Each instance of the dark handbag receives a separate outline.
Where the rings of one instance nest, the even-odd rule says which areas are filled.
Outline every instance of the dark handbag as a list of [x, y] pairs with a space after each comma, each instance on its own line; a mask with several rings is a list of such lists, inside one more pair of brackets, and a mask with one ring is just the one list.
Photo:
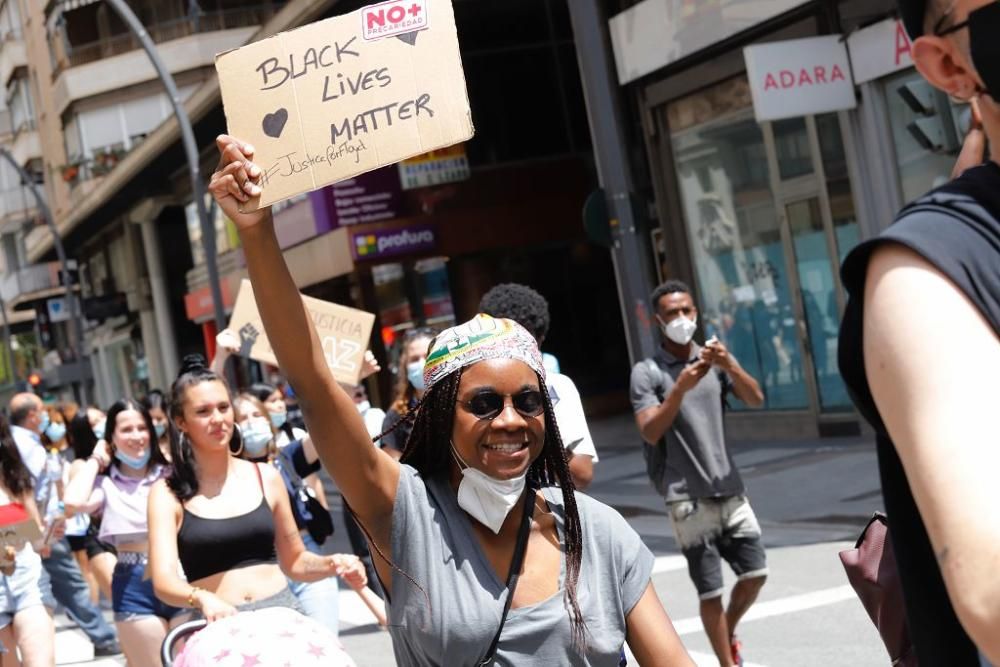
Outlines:
[[312, 488], [308, 486], [298, 473], [292, 460], [283, 450], [278, 455], [277, 460], [280, 472], [293, 504], [293, 511], [300, 526], [305, 528], [316, 543], [321, 544], [329, 537], [333, 535], [335, 528], [329, 511], [321, 504]]
[[892, 666], [905, 667], [917, 667], [918, 663], [908, 629], [902, 587], [888, 530], [887, 516], [876, 512], [858, 539], [854, 548], [841, 552], [840, 557], [850, 583], [856, 592], [869, 616], [876, 627], [889, 654]]
[[522, 567], [534, 511], [536, 494], [532, 488], [528, 486], [525, 493], [525, 503], [522, 521], [518, 535], [507, 581], [507, 595], [499, 626], [493, 639], [484, 657], [476, 663], [476, 667], [491, 667], [495, 662], [495, 656], [502, 631], [508, 615]]

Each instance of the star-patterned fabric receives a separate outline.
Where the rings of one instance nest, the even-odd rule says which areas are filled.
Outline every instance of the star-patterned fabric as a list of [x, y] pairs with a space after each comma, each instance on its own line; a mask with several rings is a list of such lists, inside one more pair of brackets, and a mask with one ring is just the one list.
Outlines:
[[278, 607], [243, 613], [214, 622], [188, 639], [185, 648], [174, 660], [173, 667], [356, 667], [354, 662], [343, 649], [336, 637], [323, 626], [290, 609]]

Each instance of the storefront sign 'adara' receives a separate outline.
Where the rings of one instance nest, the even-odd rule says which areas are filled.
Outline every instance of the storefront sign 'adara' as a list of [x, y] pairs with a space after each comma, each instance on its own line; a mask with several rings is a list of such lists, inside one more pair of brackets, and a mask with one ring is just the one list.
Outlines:
[[474, 133], [451, 0], [395, 0], [370, 6], [344, 16], [327, 19], [216, 56], [216, 64], [229, 133], [254, 146], [256, 163], [265, 171], [261, 179], [262, 195], [245, 205], [251, 210], [280, 200], [414, 156], [471, 139]]
[[857, 103], [846, 46], [839, 35], [818, 37], [760, 44], [747, 47], [744, 51], [756, 118], [760, 122], [831, 112], [855, 108]]

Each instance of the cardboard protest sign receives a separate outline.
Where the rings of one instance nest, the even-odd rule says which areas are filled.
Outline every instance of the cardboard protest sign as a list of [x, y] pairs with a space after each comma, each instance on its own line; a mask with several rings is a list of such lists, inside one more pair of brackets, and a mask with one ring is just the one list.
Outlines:
[[28, 513], [24, 506], [18, 503], [11, 503], [0, 507], [0, 546], [10, 546], [20, 550], [26, 543], [40, 540], [43, 536], [37, 523]]
[[263, 194], [244, 205], [249, 210], [405, 159], [470, 139], [474, 133], [451, 0], [392, 0], [292, 30], [217, 56], [216, 63], [229, 134], [255, 147], [254, 160], [265, 173], [259, 181]]
[[[368, 346], [375, 318], [373, 314], [306, 296], [301, 297], [311, 317], [331, 372], [338, 381], [353, 385], [358, 383], [364, 356]], [[243, 280], [229, 324], [229, 329], [240, 338], [240, 355], [277, 367], [277, 361], [266, 335], [254, 298], [252, 287], [249, 280]], [[302, 332], [304, 338], [308, 332]]]

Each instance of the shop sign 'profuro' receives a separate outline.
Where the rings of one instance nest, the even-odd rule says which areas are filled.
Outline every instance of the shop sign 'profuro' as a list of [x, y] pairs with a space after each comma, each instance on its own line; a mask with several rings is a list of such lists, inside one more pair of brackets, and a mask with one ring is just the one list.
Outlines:
[[216, 62], [229, 133], [255, 147], [254, 161], [262, 168], [261, 195], [245, 205], [250, 210], [384, 166], [470, 139], [474, 133], [451, 0], [396, 0], [366, 7], [350, 14], [321, 21], [218, 55]]

